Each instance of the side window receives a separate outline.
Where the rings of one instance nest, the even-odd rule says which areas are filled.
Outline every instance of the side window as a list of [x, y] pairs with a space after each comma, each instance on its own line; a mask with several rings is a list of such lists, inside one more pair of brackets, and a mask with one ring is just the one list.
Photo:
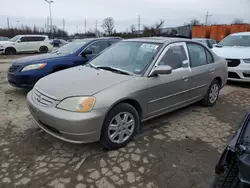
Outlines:
[[29, 37], [21, 37], [19, 40], [22, 42], [29, 42]]
[[109, 40], [110, 46], [118, 42], [118, 40], [110, 40], [110, 42]]
[[191, 67], [196, 67], [201, 66], [207, 64], [207, 61], [205, 49], [202, 45], [200, 45], [193, 43], [187, 43], [187, 45], [190, 57], [190, 61]]
[[176, 69], [181, 68], [183, 65], [183, 61], [187, 60], [187, 56], [183, 45], [176, 45], [169, 47], [165, 54], [159, 62], [158, 66], [159, 65], [167, 65], [171, 66], [173, 70]]
[[96, 42], [95, 42], [89, 46], [86, 50], [91, 51], [92, 51], [92, 54], [98, 54], [108, 47], [109, 45], [107, 41], [98, 41]]
[[28, 37], [28, 41], [26, 42], [36, 42], [37, 41], [37, 37]]
[[207, 50], [205, 50], [207, 59], [207, 63], [209, 64], [214, 62], [214, 59], [210, 52]]
[[44, 41], [45, 39], [45, 37], [35, 37], [34, 41]]

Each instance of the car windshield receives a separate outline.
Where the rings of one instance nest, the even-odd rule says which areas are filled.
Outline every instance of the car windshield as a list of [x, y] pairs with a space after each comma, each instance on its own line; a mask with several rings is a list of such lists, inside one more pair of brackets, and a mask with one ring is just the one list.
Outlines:
[[134, 74], [141, 74], [147, 67], [152, 61], [156, 54], [160, 48], [161, 44], [155, 43], [136, 42], [124, 41], [125, 42], [120, 42], [116, 44], [110, 48], [105, 51], [90, 62], [90, 65], [97, 67], [111, 67], [115, 69], [123, 70]]
[[250, 35], [232, 35], [230, 36], [229, 36], [222, 40], [218, 45], [221, 46], [230, 46], [230, 47], [234, 46], [249, 47], [250, 47]]
[[8, 41], [12, 42], [16, 42], [20, 37], [18, 36], [16, 36], [12, 38]]
[[82, 41], [80, 42], [71, 42], [57, 49], [55, 52], [61, 54], [72, 54], [76, 52], [85, 45], [88, 41]]

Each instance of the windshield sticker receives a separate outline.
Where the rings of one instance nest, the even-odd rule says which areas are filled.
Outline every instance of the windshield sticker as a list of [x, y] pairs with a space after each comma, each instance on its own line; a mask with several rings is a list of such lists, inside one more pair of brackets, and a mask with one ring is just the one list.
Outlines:
[[156, 50], [159, 46], [158, 45], [150, 44], [143, 44], [139, 47], [142, 48], [147, 49]]

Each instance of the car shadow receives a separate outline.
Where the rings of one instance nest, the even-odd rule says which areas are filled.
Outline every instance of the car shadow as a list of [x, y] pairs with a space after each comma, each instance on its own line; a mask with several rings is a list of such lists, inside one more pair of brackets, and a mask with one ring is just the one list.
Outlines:
[[249, 83], [247, 82], [241, 82], [231, 81], [227, 81], [227, 84], [231, 86], [238, 87], [246, 88], [250, 88], [250, 81]]

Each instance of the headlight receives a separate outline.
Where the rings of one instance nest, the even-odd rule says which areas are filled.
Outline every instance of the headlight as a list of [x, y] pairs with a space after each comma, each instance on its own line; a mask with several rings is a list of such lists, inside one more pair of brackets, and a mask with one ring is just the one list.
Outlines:
[[244, 59], [245, 64], [246, 63], [250, 63], [250, 59]]
[[72, 98], [67, 98], [60, 102], [57, 106], [57, 108], [70, 111], [77, 112], [90, 112], [92, 109], [94, 105], [95, 101], [95, 97], [70, 97]]
[[34, 64], [25, 66], [22, 70], [22, 72], [25, 71], [37, 69], [40, 69], [46, 66], [48, 64], [46, 63], [41, 63], [39, 64]]

